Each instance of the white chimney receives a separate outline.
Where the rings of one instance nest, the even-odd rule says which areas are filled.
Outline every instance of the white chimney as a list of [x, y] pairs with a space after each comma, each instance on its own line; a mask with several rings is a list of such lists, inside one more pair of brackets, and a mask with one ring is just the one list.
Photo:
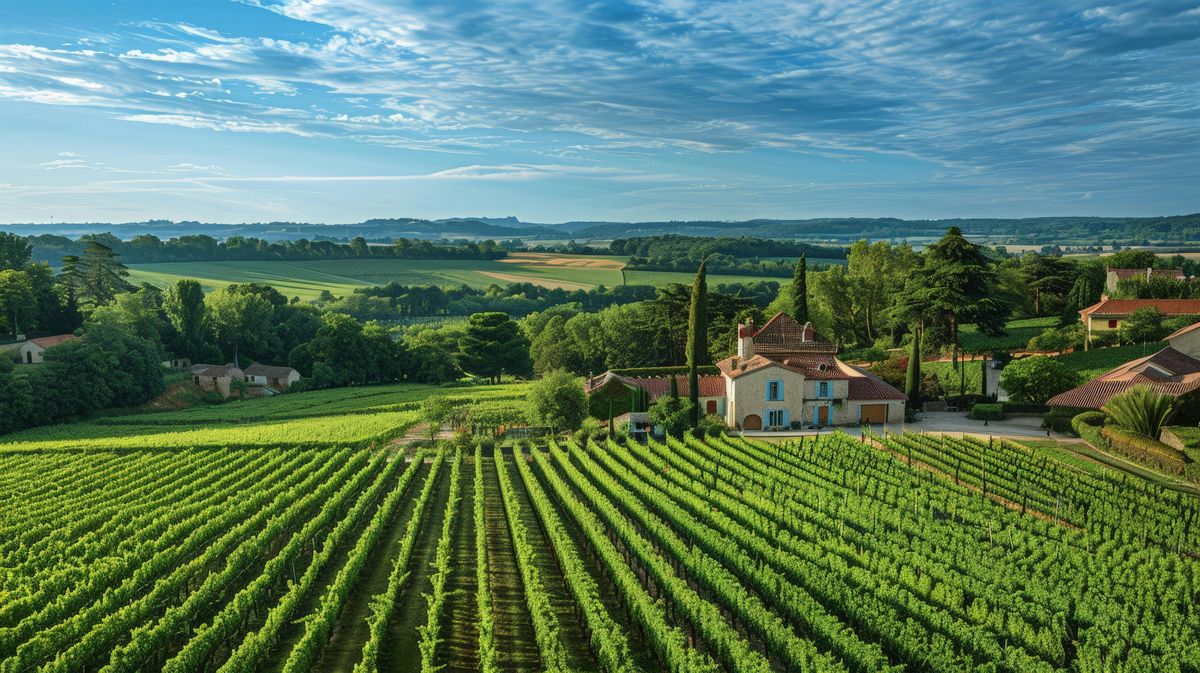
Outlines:
[[752, 320], [744, 324], [739, 323], [738, 328], [737, 355], [744, 360], [754, 356], [754, 346], [753, 335], [756, 330], [755, 326]]

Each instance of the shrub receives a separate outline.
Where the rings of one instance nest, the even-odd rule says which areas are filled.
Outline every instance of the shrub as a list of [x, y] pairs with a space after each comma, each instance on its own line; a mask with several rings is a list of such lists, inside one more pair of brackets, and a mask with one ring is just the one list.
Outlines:
[[1118, 344], [1119, 340], [1119, 334], [1117, 330], [1105, 330], [1101, 331], [1096, 331], [1092, 333], [1090, 348], [1096, 348], [1114, 346]]
[[1085, 332], [1082, 323], [1073, 323], [1064, 327], [1056, 329], [1050, 329], [1032, 338], [1028, 343], [1027, 348], [1032, 351], [1062, 351], [1082, 348], [1084, 344]]
[[997, 403], [977, 403], [972, 408], [970, 412], [969, 417], [976, 420], [1002, 420], [1005, 418], [1004, 405]]
[[886, 360], [889, 356], [888, 352], [882, 348], [874, 347], [868, 347], [859, 349], [844, 351], [838, 357], [844, 361], [880, 362]]
[[1070, 370], [1058, 359], [1041, 356], [1033, 356], [1013, 361], [1004, 368], [1001, 377], [1001, 384], [1014, 402], [1023, 403], [1043, 404], [1052, 397], [1078, 385], [1078, 376]]
[[663, 395], [650, 406], [648, 413], [651, 421], [662, 429], [664, 433], [670, 436], [681, 436], [688, 429], [690, 422], [691, 402], [685, 398], [681, 398], [670, 395]]
[[1147, 385], [1138, 385], [1109, 399], [1102, 409], [1116, 425], [1132, 432], [1139, 433], [1155, 440], [1159, 437], [1162, 427], [1168, 423], [1180, 406], [1179, 397], [1158, 393]]
[[1072, 420], [1072, 427], [1076, 434], [1093, 446], [1099, 448], [1108, 448], [1108, 441], [1101, 433], [1105, 418], [1104, 413], [1097, 411], [1086, 411], [1075, 416]]
[[573, 431], [578, 430], [587, 414], [587, 399], [579, 379], [564, 370], [557, 370], [530, 384], [528, 395], [530, 410], [536, 422], [558, 431]]
[[1161, 310], [1154, 306], [1146, 306], [1135, 310], [1120, 325], [1121, 341], [1128, 343], [1156, 342], [1169, 333], [1164, 324], [1165, 316]]
[[1066, 408], [1053, 408], [1042, 416], [1042, 427], [1051, 431], [1066, 435], [1078, 435], [1073, 426], [1073, 419], [1080, 412], [1076, 409]]
[[1183, 474], [1185, 465], [1183, 453], [1143, 434], [1131, 431], [1121, 427], [1109, 425], [1103, 428], [1102, 433], [1109, 442], [1108, 448], [1134, 460], [1164, 472], [1177, 475]]
[[719, 416], [715, 414], [707, 414], [701, 418], [695, 432], [698, 437], [711, 436], [718, 436], [724, 432], [726, 426], [724, 420]]

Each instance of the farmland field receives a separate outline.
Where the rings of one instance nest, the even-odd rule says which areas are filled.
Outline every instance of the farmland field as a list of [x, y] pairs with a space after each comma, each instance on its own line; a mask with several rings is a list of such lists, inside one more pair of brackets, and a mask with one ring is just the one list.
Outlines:
[[[481, 449], [405, 449], [379, 441], [340, 446], [84, 451], [0, 446], [0, 671], [571, 671], [768, 673], [775, 671], [1090, 671], [1197, 670], [1200, 665], [1200, 500], [1070, 466], [1020, 444], [916, 435], [873, 436], [861, 441], [836, 433], [781, 445], [730, 437], [639, 443], [551, 440], [505, 452]], [[247, 413], [229, 425], [243, 429], [260, 417]], [[338, 398], [322, 395], [312, 409], [337, 405]]]
[[[528, 282], [548, 287], [562, 287], [568, 289], [586, 289], [602, 284], [607, 286], [620, 285], [623, 261], [618, 258], [586, 256], [544, 256], [516, 253], [503, 260], [440, 260], [362, 259], [295, 261], [193, 262], [138, 264], [130, 265], [130, 282], [148, 282], [162, 286], [184, 279], [197, 279], [207, 291], [233, 284], [254, 282], [272, 285], [287, 297], [298, 296], [304, 300], [314, 299], [325, 289], [338, 296], [351, 293], [355, 288], [383, 285], [389, 282], [418, 285], [464, 285], [482, 288], [494, 283]], [[577, 260], [592, 262], [592, 266], [574, 265]], [[564, 258], [568, 263], [551, 263]]]
[[[355, 288], [382, 285], [394, 281], [402, 284], [485, 287], [492, 284], [526, 282], [550, 288], [589, 289], [601, 285], [612, 287], [623, 283], [662, 286], [672, 283], [691, 284], [695, 274], [678, 272], [624, 271], [624, 258], [586, 255], [556, 255], [533, 253], [514, 253], [502, 260], [440, 260], [362, 259], [295, 261], [191, 262], [131, 264], [129, 281], [136, 283], [148, 282], [163, 287], [183, 279], [196, 279], [208, 292], [231, 284], [256, 282], [271, 285], [288, 297], [298, 296], [303, 300], [316, 299], [324, 289], [337, 296], [351, 294]], [[746, 276], [709, 275], [710, 284], [751, 282], [759, 280], [781, 281], [786, 279]]]

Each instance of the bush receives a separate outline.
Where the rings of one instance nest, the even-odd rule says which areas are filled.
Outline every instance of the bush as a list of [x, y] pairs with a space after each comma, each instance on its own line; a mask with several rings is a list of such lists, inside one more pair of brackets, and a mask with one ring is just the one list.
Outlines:
[[1063, 351], [1083, 348], [1085, 336], [1084, 326], [1080, 323], [1073, 323], [1061, 328], [1047, 330], [1029, 340], [1027, 348], [1032, 351]]
[[1043, 404], [1052, 397], [1078, 385], [1078, 376], [1070, 370], [1058, 359], [1041, 356], [1033, 356], [1013, 361], [1004, 368], [1001, 377], [1001, 383], [1014, 402], [1023, 403]]
[[707, 414], [701, 418], [699, 423], [695, 431], [696, 436], [701, 437], [713, 437], [721, 435], [726, 429], [724, 419], [715, 414]]
[[1113, 346], [1117, 345], [1119, 341], [1119, 334], [1117, 330], [1093, 331], [1090, 346], [1092, 348], [1099, 348]]
[[532, 415], [537, 423], [551, 428], [557, 431], [573, 431], [578, 430], [587, 414], [588, 402], [579, 379], [565, 370], [556, 370], [529, 385], [528, 399]]
[[1105, 426], [1102, 431], [1103, 436], [1108, 439], [1110, 449], [1136, 461], [1170, 474], [1179, 475], [1183, 474], [1185, 465], [1183, 453], [1171, 448], [1145, 435], [1117, 426]]
[[1105, 418], [1104, 413], [1097, 411], [1086, 411], [1075, 416], [1072, 420], [1072, 427], [1076, 434], [1082, 438], [1088, 443], [1097, 448], [1108, 448], [1108, 441], [1101, 433]]
[[844, 361], [879, 362], [886, 360], [889, 356], [888, 352], [884, 349], [876, 347], [869, 347], [853, 350], [843, 351], [838, 357]]
[[1147, 306], [1134, 310], [1120, 325], [1120, 337], [1123, 342], [1130, 343], [1156, 342], [1168, 334], [1167, 328], [1164, 324], [1165, 316], [1161, 310], [1154, 306]]
[[1080, 411], [1076, 409], [1066, 408], [1053, 408], [1042, 416], [1042, 427], [1051, 431], [1066, 435], [1078, 435], [1073, 426], [1073, 419]]
[[1181, 403], [1178, 397], [1159, 393], [1147, 385], [1137, 385], [1122, 393], [1113, 396], [1102, 408], [1115, 425], [1132, 432], [1144, 435], [1157, 441], [1162, 429], [1170, 420], [1179, 408]]
[[976, 420], [1003, 420], [1005, 417], [1004, 405], [997, 403], [977, 403], [972, 408], [970, 412], [969, 417]]

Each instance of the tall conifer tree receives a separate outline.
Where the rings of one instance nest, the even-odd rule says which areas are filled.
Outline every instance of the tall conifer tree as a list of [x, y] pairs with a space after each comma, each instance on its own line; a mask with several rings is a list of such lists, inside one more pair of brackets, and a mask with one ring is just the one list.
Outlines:
[[707, 307], [706, 260], [701, 260], [691, 292], [687, 354], [689, 393], [689, 399], [692, 405], [691, 418], [693, 427], [698, 425], [700, 416], [699, 401], [698, 367], [709, 362], [709, 356], [707, 346]]
[[791, 289], [793, 306], [792, 317], [802, 325], [810, 321], [809, 316], [807, 298], [806, 255], [802, 253], [795, 268]]

